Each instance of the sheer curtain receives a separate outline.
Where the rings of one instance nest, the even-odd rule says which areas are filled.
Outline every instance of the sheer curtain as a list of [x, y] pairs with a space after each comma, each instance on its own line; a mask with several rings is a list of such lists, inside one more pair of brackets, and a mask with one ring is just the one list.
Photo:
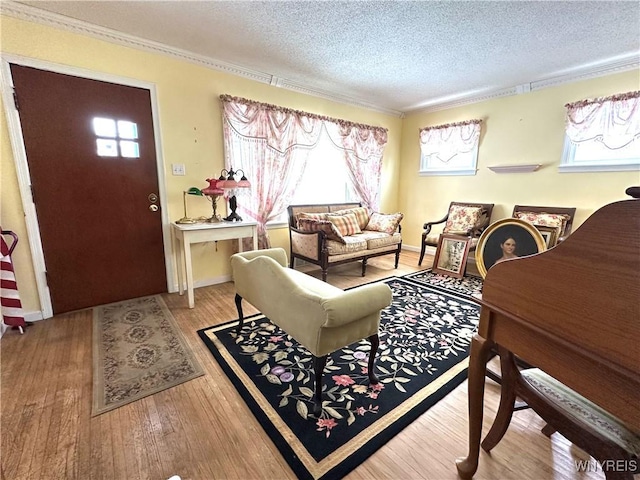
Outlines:
[[624, 147], [640, 136], [640, 90], [628, 93], [590, 100], [585, 100], [565, 105], [567, 109], [566, 122], [566, 133], [570, 140], [575, 143], [592, 140], [598, 140], [609, 149], [616, 149]]
[[423, 156], [434, 156], [443, 163], [447, 163], [459, 153], [467, 153], [477, 148], [479, 140], [481, 127], [481, 120], [471, 120], [463, 122], [454, 123], [431, 127], [426, 127], [420, 130], [420, 145]]
[[381, 175], [383, 152], [387, 142], [387, 129], [379, 128], [345, 122], [327, 124], [327, 130], [334, 143], [344, 151], [344, 156], [352, 184], [363, 205], [373, 212], [379, 211], [380, 200]]
[[248, 214], [258, 222], [259, 248], [268, 248], [270, 244], [266, 224], [284, 212], [304, 173], [309, 152], [316, 146], [324, 130], [337, 147], [343, 149], [352, 182], [363, 203], [373, 210], [379, 207], [380, 176], [383, 151], [387, 141], [387, 129], [358, 124], [227, 95], [221, 95], [222, 106], [225, 161], [226, 168], [242, 169], [252, 183], [251, 189], [242, 189], [238, 209]]
[[234, 97], [222, 96], [223, 112], [223, 130], [226, 168], [242, 169], [253, 186], [242, 194], [238, 209], [248, 214], [258, 222], [258, 237], [259, 248], [268, 248], [270, 244], [265, 224], [280, 215], [287, 205], [304, 172], [308, 152], [317, 142], [323, 126], [316, 119], [291, 110], [272, 108], [268, 105]]

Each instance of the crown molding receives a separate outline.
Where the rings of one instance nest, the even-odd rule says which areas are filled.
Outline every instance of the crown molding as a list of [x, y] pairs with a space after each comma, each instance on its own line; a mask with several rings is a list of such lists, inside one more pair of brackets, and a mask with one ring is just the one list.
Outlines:
[[439, 111], [502, 97], [527, 93], [547, 88], [622, 72], [640, 68], [640, 51], [631, 54], [615, 57], [605, 61], [579, 67], [538, 80], [509, 88], [489, 90], [478, 93], [463, 94], [453, 99], [449, 97], [433, 100], [428, 103], [404, 109], [405, 113], [425, 113]]
[[8, 0], [0, 0], [0, 13], [18, 19], [49, 26], [59, 29], [93, 37], [105, 41], [175, 58], [214, 70], [242, 77], [265, 84], [332, 101], [403, 118], [408, 114], [435, 112], [504, 97], [526, 93], [560, 85], [640, 68], [640, 52], [612, 58], [605, 61], [583, 66], [514, 87], [488, 89], [435, 99], [399, 110], [391, 109], [332, 92], [317, 89], [264, 72], [257, 71], [244, 67], [137, 37]]
[[395, 116], [402, 117], [403, 112], [375, 105], [349, 97], [313, 88], [269, 74], [194, 53], [99, 26], [8, 0], [1, 0], [0, 5], [0, 14], [23, 20], [48, 26], [78, 34], [90, 36], [108, 42], [171, 57], [207, 68], [242, 77], [258, 82], [308, 95], [327, 99], [342, 104], [346, 104]]

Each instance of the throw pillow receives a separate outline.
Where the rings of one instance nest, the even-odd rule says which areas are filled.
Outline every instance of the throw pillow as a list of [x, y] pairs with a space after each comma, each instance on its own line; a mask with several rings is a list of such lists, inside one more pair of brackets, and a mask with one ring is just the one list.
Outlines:
[[331, 214], [327, 215], [327, 219], [335, 226], [342, 236], [347, 236], [355, 234], [361, 232], [356, 215], [353, 213], [342, 215], [335, 215]]
[[305, 232], [317, 232], [321, 231], [325, 233], [328, 240], [335, 240], [344, 243], [346, 242], [334, 224], [327, 220], [318, 220], [310, 218], [305, 218], [303, 217], [298, 220], [298, 229]]
[[395, 233], [403, 217], [403, 213], [387, 214], [383, 214], [375, 212], [372, 213], [369, 221], [366, 227], [366, 230], [382, 232], [390, 234]]
[[326, 215], [327, 217], [327, 213], [310, 213], [302, 212], [297, 215], [298, 220], [302, 218], [312, 219], [317, 220], [327, 220]]
[[470, 232], [478, 222], [482, 213], [482, 208], [480, 207], [463, 206], [459, 205], [454, 205], [450, 207], [448, 218], [442, 233], [459, 232]]
[[365, 207], [358, 207], [354, 208], [331, 212], [331, 215], [342, 215], [351, 213], [355, 214], [358, 221], [359, 228], [364, 231], [369, 221], [369, 217], [370, 217], [368, 209]]
[[539, 213], [533, 212], [516, 212], [514, 217], [523, 220], [536, 226], [545, 226], [555, 228], [559, 228], [560, 234], [559, 236], [563, 236], [565, 232], [566, 223], [570, 217], [568, 214]]

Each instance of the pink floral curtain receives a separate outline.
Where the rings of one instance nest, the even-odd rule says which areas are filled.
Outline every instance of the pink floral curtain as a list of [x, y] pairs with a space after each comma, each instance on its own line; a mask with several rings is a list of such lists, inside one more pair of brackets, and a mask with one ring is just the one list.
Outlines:
[[460, 153], [467, 153], [478, 147], [481, 129], [481, 120], [476, 119], [467, 121], [423, 128], [420, 131], [420, 141], [421, 151], [423, 156], [434, 156], [442, 162], [447, 163], [455, 156]]
[[303, 175], [308, 153], [320, 136], [322, 124], [315, 119], [293, 111], [271, 108], [264, 104], [231, 97], [223, 96], [223, 126], [225, 158], [226, 168], [242, 169], [252, 185], [250, 189], [238, 190], [238, 211], [251, 215], [258, 223], [258, 237], [259, 248], [269, 248], [270, 244], [266, 224], [281, 214], [289, 204], [292, 196]]
[[566, 127], [566, 133], [570, 140], [575, 143], [592, 140], [600, 140], [607, 148], [612, 149], [622, 148], [630, 143], [635, 139], [640, 138], [640, 90], [628, 93], [567, 104]]
[[327, 125], [327, 131], [337, 145], [344, 150], [344, 156], [352, 184], [363, 205], [373, 212], [379, 211], [380, 202], [381, 175], [383, 154], [387, 141], [387, 133], [386, 129], [346, 123], [338, 124]]
[[242, 169], [252, 184], [251, 188], [238, 190], [238, 210], [248, 214], [258, 222], [259, 248], [269, 248], [270, 244], [266, 224], [284, 212], [303, 176], [309, 152], [316, 146], [323, 131], [327, 132], [334, 144], [345, 151], [345, 157], [354, 186], [363, 203], [373, 210], [377, 210], [379, 202], [380, 176], [383, 149], [387, 141], [387, 129], [354, 123], [222, 94], [225, 164], [227, 168]]

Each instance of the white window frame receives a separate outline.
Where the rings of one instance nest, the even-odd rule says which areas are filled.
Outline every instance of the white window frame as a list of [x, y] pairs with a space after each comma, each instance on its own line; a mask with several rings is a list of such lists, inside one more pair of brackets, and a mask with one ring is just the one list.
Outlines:
[[[561, 162], [558, 169], [560, 173], [606, 172], [636, 171], [640, 171], [640, 158], [635, 158], [628, 160], [619, 161], [607, 159], [596, 160], [589, 162], [575, 161], [576, 150], [581, 146], [587, 146], [589, 142], [584, 142], [581, 144], [574, 144], [565, 133], [563, 152]], [[640, 142], [640, 138], [633, 141]]]
[[[419, 176], [471, 176], [476, 174], [481, 128], [481, 120], [471, 120], [420, 129], [420, 159]], [[453, 159], [455, 166], [449, 164]], [[443, 158], [439, 155], [445, 155], [449, 158]], [[447, 145], [446, 149], [443, 145]]]

